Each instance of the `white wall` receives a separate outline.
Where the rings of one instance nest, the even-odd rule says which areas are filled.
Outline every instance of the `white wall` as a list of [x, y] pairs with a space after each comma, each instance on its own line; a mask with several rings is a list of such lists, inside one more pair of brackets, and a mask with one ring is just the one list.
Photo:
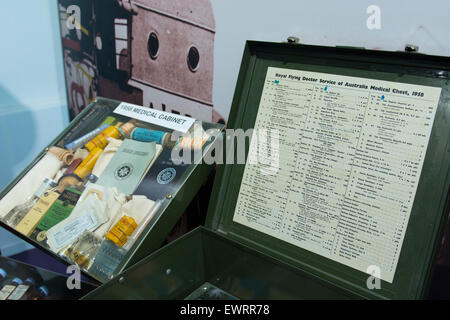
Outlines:
[[[450, 0], [345, 0], [341, 1], [331, 0], [314, 1], [308, 0], [211, 0], [215, 14], [216, 24], [214, 89], [214, 105], [218, 112], [227, 117], [232, 100], [243, 51], [246, 40], [272, 41], [276, 42], [285, 41], [288, 36], [298, 36], [302, 43], [331, 46], [340, 45], [365, 47], [372, 49], [395, 50], [403, 50], [405, 44], [410, 43], [418, 45], [422, 53], [450, 56], [449, 32], [450, 28]], [[368, 30], [366, 22], [369, 16], [366, 11], [370, 5], [377, 5], [381, 11], [381, 29]]]
[[[1, 43], [0, 60], [0, 189], [4, 188], [40, 151], [56, 137], [68, 123], [63, 67], [56, 1], [50, 0], [24, 0], [20, 1], [1, 1], [0, 6], [0, 39]], [[0, 247], [4, 254], [14, 254], [28, 247], [21, 240], [0, 229]]]

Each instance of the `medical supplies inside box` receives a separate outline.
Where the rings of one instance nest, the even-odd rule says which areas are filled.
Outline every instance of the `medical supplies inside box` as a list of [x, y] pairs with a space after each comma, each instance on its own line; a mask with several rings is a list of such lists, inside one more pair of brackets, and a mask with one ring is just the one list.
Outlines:
[[[126, 254], [154, 218], [167, 194], [176, 192], [178, 181], [190, 164], [174, 163], [172, 159], [174, 149], [182, 153], [199, 151], [211, 137], [204, 131], [194, 136], [194, 121], [185, 117], [163, 113], [155, 120], [147, 121], [147, 108], [131, 105], [138, 119], [123, 115], [119, 112], [111, 112], [110, 108], [94, 107], [77, 122], [56, 144], [46, 149], [45, 153], [9, 191], [0, 201], [0, 221], [71, 263], [100, 279], [108, 279]], [[187, 124], [185, 132], [174, 131], [180, 123]], [[164, 121], [168, 121], [169, 128], [164, 129]]]

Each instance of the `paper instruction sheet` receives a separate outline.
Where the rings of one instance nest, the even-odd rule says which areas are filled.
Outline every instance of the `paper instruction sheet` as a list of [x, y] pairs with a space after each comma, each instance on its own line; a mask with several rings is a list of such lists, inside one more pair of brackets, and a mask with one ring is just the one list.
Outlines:
[[[441, 88], [314, 72], [269, 67], [254, 129], [279, 129], [279, 169], [275, 175], [261, 174], [260, 165], [247, 163], [243, 177], [233, 221], [244, 225], [363, 272], [370, 266], [378, 266], [381, 272], [381, 279], [392, 283], [416, 192], [441, 92]], [[256, 157], [258, 139], [253, 139], [250, 146], [249, 157]]]

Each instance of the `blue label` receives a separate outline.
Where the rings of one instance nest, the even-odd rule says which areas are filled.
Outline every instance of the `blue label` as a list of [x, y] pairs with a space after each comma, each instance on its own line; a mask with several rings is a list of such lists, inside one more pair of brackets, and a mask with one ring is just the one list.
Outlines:
[[162, 144], [164, 136], [168, 133], [164, 132], [158, 131], [153, 131], [148, 129], [142, 128], [136, 128], [132, 133], [131, 139], [138, 141], [145, 142], [155, 142], [159, 144]]

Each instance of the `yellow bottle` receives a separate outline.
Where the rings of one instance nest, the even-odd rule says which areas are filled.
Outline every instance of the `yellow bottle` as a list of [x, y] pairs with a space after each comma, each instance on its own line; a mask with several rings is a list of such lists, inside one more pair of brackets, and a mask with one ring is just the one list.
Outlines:
[[129, 236], [131, 236], [136, 229], [138, 225], [133, 218], [127, 216], [123, 216], [109, 232], [107, 233], [106, 238], [114, 243], [119, 247], [123, 247], [127, 241]]
[[103, 152], [103, 149], [99, 148], [94, 148], [90, 153], [88, 157], [82, 162], [74, 172], [75, 175], [84, 180], [92, 171], [98, 159]]
[[114, 126], [110, 126], [103, 131], [96, 137], [84, 146], [91, 152], [95, 149], [98, 148], [103, 150], [108, 144], [108, 140], [107, 139], [108, 137], [112, 138], [117, 139], [121, 136], [120, 132], [118, 128]]
[[131, 132], [135, 127], [135, 120], [131, 120], [124, 124], [120, 123], [116, 126], [111, 126], [102, 131], [100, 134], [84, 146], [91, 152], [96, 148], [104, 149], [109, 143], [107, 138], [115, 138], [113, 139], [125, 138], [129, 136]]

